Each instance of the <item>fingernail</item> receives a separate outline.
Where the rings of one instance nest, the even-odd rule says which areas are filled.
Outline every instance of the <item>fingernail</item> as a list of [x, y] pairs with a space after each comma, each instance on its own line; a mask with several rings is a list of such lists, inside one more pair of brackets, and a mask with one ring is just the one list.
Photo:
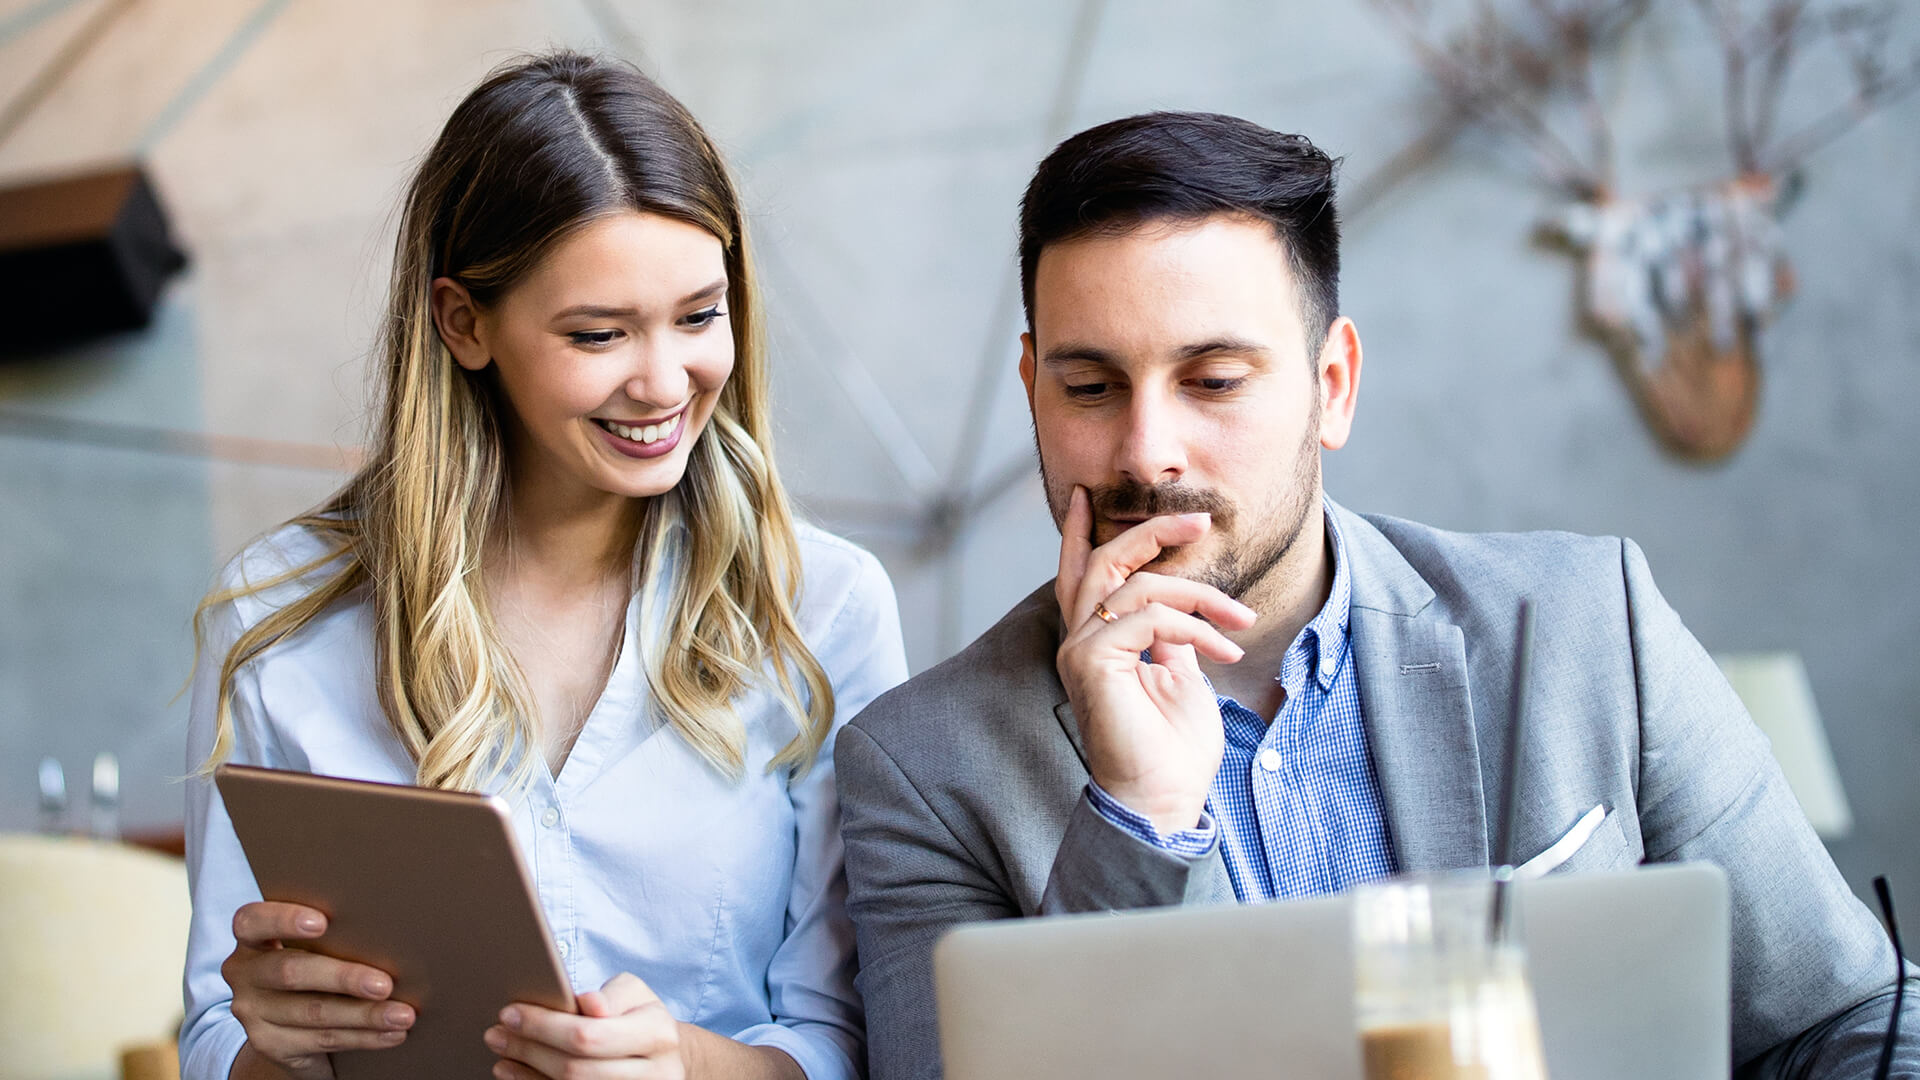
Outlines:
[[391, 1027], [403, 1027], [410, 1026], [412, 1019], [411, 1009], [404, 1005], [393, 1005], [384, 1010], [383, 1015], [384, 1022]]
[[522, 1020], [521, 1014], [516, 1007], [508, 1006], [500, 1014], [500, 1019], [503, 1025], [510, 1029], [516, 1030], [520, 1027]]
[[389, 1031], [380, 1033], [379, 1038], [384, 1042], [390, 1044], [398, 1044], [406, 1038], [407, 1034], [405, 1031]]
[[363, 980], [362, 986], [365, 993], [373, 997], [384, 997], [389, 991], [389, 985], [384, 978], [377, 976], [369, 976]]
[[318, 933], [323, 929], [324, 923], [322, 919], [316, 915], [309, 914], [299, 916], [296, 921], [297, 926], [302, 930], [311, 933]]
[[506, 1034], [497, 1027], [490, 1027], [485, 1032], [483, 1036], [484, 1041], [488, 1048], [497, 1053], [505, 1050], [507, 1043]]
[[492, 1075], [499, 1080], [511, 1080], [512, 1074], [504, 1062], [496, 1063], [492, 1070]]
[[1179, 515], [1179, 518], [1184, 521], [1199, 523], [1205, 523], [1210, 522], [1210, 513], [1204, 512], [1194, 512]]

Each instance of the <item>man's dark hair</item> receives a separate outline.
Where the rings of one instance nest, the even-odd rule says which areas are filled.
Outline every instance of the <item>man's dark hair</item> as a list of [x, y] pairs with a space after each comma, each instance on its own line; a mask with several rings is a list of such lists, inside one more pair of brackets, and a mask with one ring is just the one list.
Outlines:
[[1303, 136], [1278, 133], [1243, 119], [1212, 113], [1152, 112], [1102, 124], [1066, 139], [1041, 162], [1021, 201], [1020, 246], [1023, 299], [1029, 331], [1033, 329], [1035, 273], [1044, 246], [1090, 235], [1123, 233], [1153, 221], [1194, 221], [1217, 214], [1245, 214], [1269, 222], [1285, 252], [1302, 297], [1302, 317], [1311, 351], [1316, 351], [1338, 314], [1339, 231], [1334, 197], [1336, 162]]

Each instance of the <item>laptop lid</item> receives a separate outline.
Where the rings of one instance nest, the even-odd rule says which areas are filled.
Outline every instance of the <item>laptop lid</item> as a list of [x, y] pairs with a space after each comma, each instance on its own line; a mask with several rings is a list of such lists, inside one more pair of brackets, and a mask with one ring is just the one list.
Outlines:
[[[975, 924], [951, 931], [935, 949], [935, 980], [941, 1042], [947, 1080], [994, 1080], [1021, 1076], [1115, 1080], [1244, 1075], [1359, 1080], [1361, 1069], [1354, 1023], [1350, 901], [1342, 896], [1272, 904], [1176, 909]], [[1675, 864], [1618, 873], [1561, 876], [1520, 883], [1516, 900], [1538, 1006], [1547, 1066], [1554, 1080], [1721, 1080], [1730, 1073], [1729, 901], [1723, 872], [1707, 864]]]

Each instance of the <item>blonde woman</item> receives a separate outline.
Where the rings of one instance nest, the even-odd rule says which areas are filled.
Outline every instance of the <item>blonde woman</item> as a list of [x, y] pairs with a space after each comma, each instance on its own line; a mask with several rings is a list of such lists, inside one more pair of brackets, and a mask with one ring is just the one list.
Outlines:
[[203, 650], [192, 693], [187, 845], [194, 904], [181, 1052], [187, 1078], [331, 1077], [330, 1051], [397, 1046], [414, 1020], [386, 973], [280, 946], [324, 931], [319, 911], [261, 901], [206, 767], [223, 759], [335, 775], [506, 793], [550, 928], [580, 995], [580, 1016], [512, 1005], [484, 1036], [500, 1077], [852, 1077], [862, 1072], [863, 1042], [828, 744], [838, 723], [906, 674], [891, 585], [871, 555], [792, 520], [772, 462], [766, 357], [739, 199], [710, 140], [674, 98], [628, 67], [558, 53], [499, 70], [458, 106], [412, 182], [400, 231], [383, 342], [384, 397], [371, 459], [331, 502], [246, 549], [202, 607]]

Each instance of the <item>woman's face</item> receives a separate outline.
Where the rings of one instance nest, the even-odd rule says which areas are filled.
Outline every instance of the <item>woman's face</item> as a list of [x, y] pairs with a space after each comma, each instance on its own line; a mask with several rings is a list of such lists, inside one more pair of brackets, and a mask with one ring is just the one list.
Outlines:
[[584, 225], [558, 243], [535, 270], [488, 308], [475, 308], [458, 285], [443, 277], [434, 283], [435, 311], [445, 340], [461, 365], [475, 371], [494, 363], [511, 412], [509, 459], [517, 484], [566, 483], [624, 497], [650, 497], [672, 490], [686, 470], [691, 447], [706, 427], [734, 363], [734, 342], [726, 313], [728, 281], [723, 248], [717, 237], [699, 227], [654, 213], [625, 212]]

